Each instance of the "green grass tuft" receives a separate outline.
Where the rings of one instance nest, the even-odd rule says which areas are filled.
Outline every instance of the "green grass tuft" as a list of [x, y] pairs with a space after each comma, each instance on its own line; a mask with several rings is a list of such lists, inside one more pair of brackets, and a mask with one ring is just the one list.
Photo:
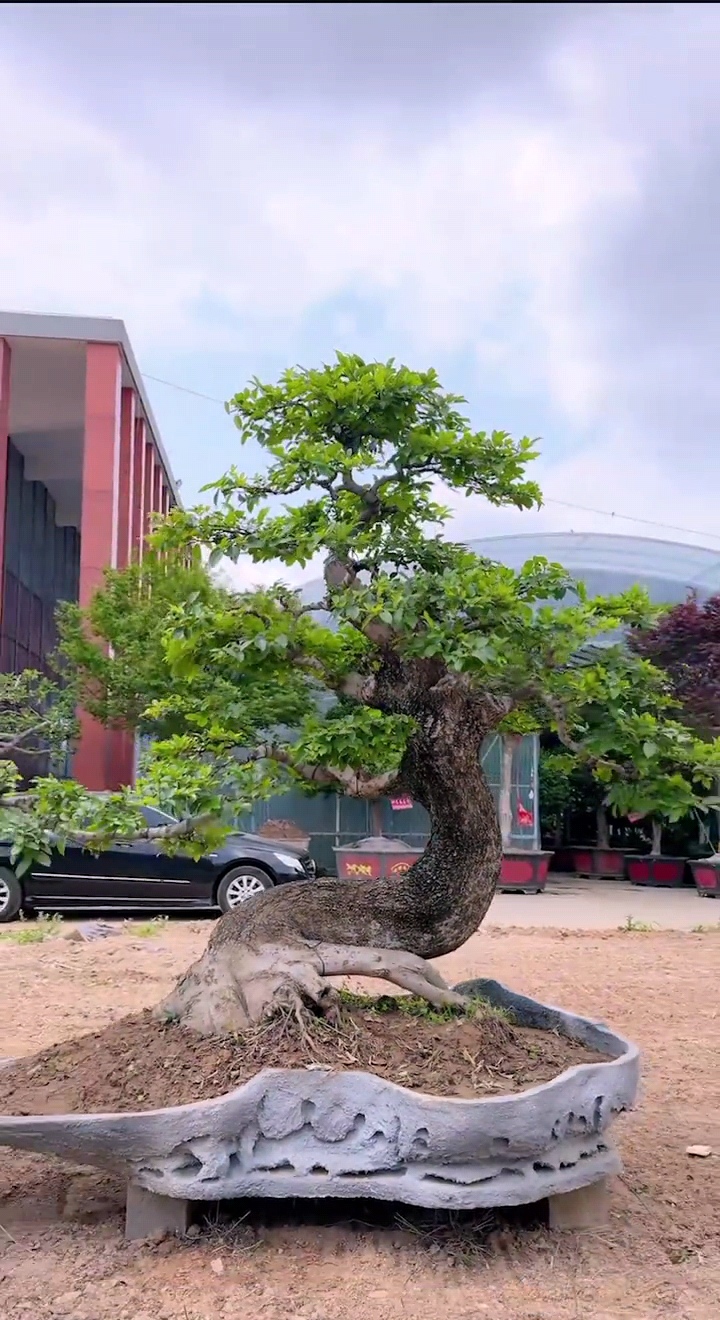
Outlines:
[[35, 922], [30, 923], [21, 917], [17, 925], [6, 931], [0, 932], [0, 940], [19, 945], [25, 945], [41, 943], [48, 939], [58, 935], [62, 927], [62, 918], [57, 914], [49, 916], [40, 912]]
[[493, 1005], [488, 1001], [479, 997], [473, 997], [465, 1008], [453, 1005], [438, 1007], [430, 1003], [420, 996], [404, 995], [384, 995], [378, 997], [340, 990], [341, 1005], [349, 1010], [355, 1009], [375, 1012], [380, 1014], [398, 1012], [438, 1023], [450, 1021], [462, 1017], [493, 1017], [512, 1024], [516, 1019], [511, 1011]]
[[649, 923], [635, 919], [632, 915], [628, 915], [624, 924], [616, 928], [620, 931], [626, 932], [647, 933], [658, 930], [657, 923]]

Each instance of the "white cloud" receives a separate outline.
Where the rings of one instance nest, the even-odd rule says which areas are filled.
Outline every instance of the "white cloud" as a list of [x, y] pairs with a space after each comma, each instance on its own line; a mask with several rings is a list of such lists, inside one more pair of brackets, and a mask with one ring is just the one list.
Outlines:
[[[549, 498], [708, 532], [716, 525], [712, 485], [695, 466], [669, 462], [651, 418], [657, 378], [693, 378], [693, 345], [683, 353], [675, 342], [647, 345], [641, 323], [633, 340], [616, 343], [617, 311], [607, 311], [597, 239], [637, 220], [645, 243], [654, 235], [642, 209], [657, 153], [689, 143], [693, 132], [717, 127], [712, 104], [719, 27], [713, 6], [664, 6], [646, 22], [639, 7], [608, 7], [603, 12], [622, 17], [558, 47], [549, 65], [549, 97], [468, 103], [413, 135], [364, 118], [300, 104], [281, 113], [268, 100], [222, 105], [188, 81], [173, 102], [166, 69], [154, 115], [152, 152], [142, 138], [92, 122], [29, 67], [0, 56], [0, 295], [7, 308], [121, 316], [140, 352], [237, 350], [242, 320], [245, 342], [272, 349], [280, 325], [291, 324], [326, 301], [352, 292], [382, 302], [386, 330], [414, 347], [421, 361], [474, 347], [479, 376], [491, 374], [507, 398], [530, 391], [547, 397], [570, 426], [595, 440], [552, 462], [552, 444], [537, 474]], [[539, 514], [513, 514], [457, 502], [459, 534], [512, 530], [613, 529], [609, 518], [549, 503]], [[301, 572], [243, 565], [234, 571], [238, 580], [300, 580]], [[663, 530], [619, 520], [617, 529], [662, 536]], [[351, 334], [353, 321], [338, 319], [338, 335]], [[692, 241], [668, 254], [679, 262]], [[632, 289], [633, 269], [620, 272]]]
[[[31, 310], [60, 310], [124, 316], [139, 344], [207, 348], [229, 335], [210, 322], [202, 303], [218, 304], [260, 323], [297, 316], [350, 288], [386, 300], [391, 324], [413, 337], [425, 353], [454, 349], [504, 315], [508, 288], [525, 288], [527, 298], [542, 281], [554, 282], [576, 239], [598, 208], [632, 204], [633, 179], [622, 149], [599, 128], [590, 142], [571, 126], [539, 125], [523, 115], [478, 109], [417, 144], [357, 121], [320, 122], [261, 109], [221, 113], [209, 106], [165, 104], [166, 153], [149, 160], [120, 135], [88, 122], [21, 68], [0, 65], [0, 178], [0, 285], [5, 305]], [[588, 151], [596, 168], [587, 170]]]

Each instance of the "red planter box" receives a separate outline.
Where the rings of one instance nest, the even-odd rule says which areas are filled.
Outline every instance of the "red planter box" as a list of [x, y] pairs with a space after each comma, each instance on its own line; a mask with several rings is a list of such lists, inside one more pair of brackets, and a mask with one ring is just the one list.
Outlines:
[[552, 851], [542, 851], [506, 850], [503, 856], [501, 875], [498, 887], [500, 892], [542, 892], [546, 886], [550, 860], [553, 855]]
[[692, 874], [697, 891], [701, 896], [712, 897], [720, 897], [720, 863], [714, 863], [706, 859], [690, 862]]
[[[366, 879], [371, 880], [391, 877], [405, 874], [410, 868], [423, 854], [423, 849], [413, 849], [397, 841], [380, 838], [360, 841], [357, 846], [334, 849], [337, 861], [339, 879]], [[379, 846], [371, 846], [377, 842]]]
[[627, 869], [629, 878], [633, 884], [651, 887], [681, 887], [683, 883], [686, 862], [686, 858], [676, 858], [660, 856], [627, 856]]
[[622, 850], [610, 848], [592, 847], [572, 849], [573, 866], [575, 873], [582, 876], [620, 879], [624, 878], [626, 866], [627, 854]]

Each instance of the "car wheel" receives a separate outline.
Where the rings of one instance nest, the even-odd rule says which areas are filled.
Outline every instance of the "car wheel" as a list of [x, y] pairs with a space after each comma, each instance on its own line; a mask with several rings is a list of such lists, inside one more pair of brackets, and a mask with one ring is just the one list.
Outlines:
[[20, 883], [12, 871], [0, 866], [0, 923], [10, 922], [19, 912], [23, 903], [23, 891]]
[[220, 882], [217, 893], [217, 903], [221, 910], [226, 913], [273, 887], [273, 879], [263, 870], [249, 864], [238, 866], [227, 873]]

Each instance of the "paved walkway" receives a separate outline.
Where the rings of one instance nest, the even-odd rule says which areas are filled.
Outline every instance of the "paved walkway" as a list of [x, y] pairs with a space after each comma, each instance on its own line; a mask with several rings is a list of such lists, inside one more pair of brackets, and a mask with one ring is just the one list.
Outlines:
[[485, 921], [485, 925], [532, 927], [590, 929], [614, 929], [625, 924], [628, 918], [655, 926], [659, 929], [690, 930], [695, 926], [720, 924], [720, 900], [700, 898], [694, 889], [654, 889], [634, 886], [626, 882], [578, 880], [575, 876], [552, 876], [545, 892], [538, 895], [500, 894], [495, 897]]

